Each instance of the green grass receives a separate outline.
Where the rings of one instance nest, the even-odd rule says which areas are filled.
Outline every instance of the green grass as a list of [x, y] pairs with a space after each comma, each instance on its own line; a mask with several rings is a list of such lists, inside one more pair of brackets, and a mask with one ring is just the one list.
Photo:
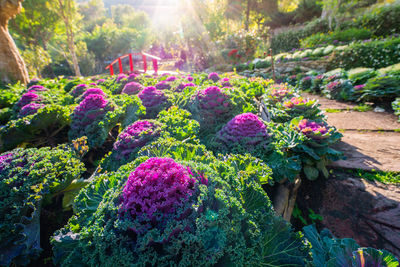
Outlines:
[[362, 178], [371, 181], [378, 181], [385, 184], [400, 184], [400, 173], [398, 172], [389, 172], [373, 170], [369, 171], [361, 170], [350, 170], [351, 173], [360, 178]]
[[329, 108], [324, 110], [326, 111], [324, 112], [329, 113], [339, 113], [343, 111], [344, 111], [346, 110], [337, 109], [333, 109]]
[[371, 111], [373, 108], [369, 105], [363, 104], [359, 104], [359, 105], [354, 107], [353, 110], [355, 111], [362, 112]]

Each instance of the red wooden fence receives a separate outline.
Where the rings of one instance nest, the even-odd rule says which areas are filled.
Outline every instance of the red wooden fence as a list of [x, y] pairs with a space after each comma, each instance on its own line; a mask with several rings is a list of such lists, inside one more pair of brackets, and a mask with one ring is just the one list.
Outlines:
[[117, 62], [118, 62], [119, 69], [119, 73], [124, 73], [122, 62], [122, 59], [129, 57], [130, 68], [130, 72], [134, 71], [133, 59], [132, 55], [141, 56], [142, 56], [143, 64], [143, 69], [146, 74], [147, 70], [147, 58], [148, 58], [152, 59], [154, 72], [157, 73], [158, 71], [158, 63], [161, 59], [161, 58], [142, 52], [138, 52], [140, 53], [131, 53], [123, 55], [116, 59], [105, 68], [110, 70], [110, 75], [114, 75], [114, 69], [113, 65]]

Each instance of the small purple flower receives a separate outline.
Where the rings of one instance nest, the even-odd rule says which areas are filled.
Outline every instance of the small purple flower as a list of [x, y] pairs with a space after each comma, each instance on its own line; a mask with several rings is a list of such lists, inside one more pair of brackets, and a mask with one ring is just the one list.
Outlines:
[[22, 117], [23, 117], [37, 113], [37, 112], [39, 109], [44, 107], [46, 105], [42, 104], [35, 103], [31, 103], [22, 107], [19, 113], [19, 116]]
[[213, 72], [209, 74], [208, 79], [210, 79], [214, 81], [215, 82], [217, 82], [220, 78], [218, 74], [214, 72]]
[[141, 91], [143, 90], [143, 86], [140, 84], [136, 82], [128, 82], [124, 87], [122, 91], [122, 94], [133, 95], [137, 94]]

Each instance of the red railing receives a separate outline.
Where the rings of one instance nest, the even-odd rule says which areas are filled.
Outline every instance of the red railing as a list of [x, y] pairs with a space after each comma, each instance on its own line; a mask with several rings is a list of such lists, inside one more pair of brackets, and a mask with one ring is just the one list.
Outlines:
[[110, 70], [110, 76], [114, 75], [114, 69], [113, 65], [118, 62], [119, 69], [119, 73], [124, 73], [122, 62], [122, 59], [129, 57], [130, 71], [130, 72], [134, 72], [133, 57], [132, 55], [138, 56], [142, 56], [143, 64], [143, 69], [146, 74], [147, 70], [147, 58], [148, 58], [152, 59], [154, 72], [157, 73], [158, 71], [158, 61], [162, 59], [161, 58], [142, 52], [138, 52], [140, 53], [131, 53], [123, 55], [116, 59], [105, 68]]

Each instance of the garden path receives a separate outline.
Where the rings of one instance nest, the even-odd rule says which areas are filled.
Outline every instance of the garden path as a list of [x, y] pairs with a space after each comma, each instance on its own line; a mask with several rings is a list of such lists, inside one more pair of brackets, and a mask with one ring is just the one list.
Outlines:
[[336, 127], [343, 135], [342, 141], [336, 145], [336, 149], [344, 152], [346, 159], [332, 163], [331, 166], [345, 168], [369, 170], [400, 171], [400, 125], [395, 115], [385, 112], [379, 113], [371, 111], [363, 112], [354, 111], [355, 104], [341, 102], [324, 98], [320, 96], [303, 93], [303, 97], [318, 99], [322, 110], [329, 111], [335, 110], [335, 113], [326, 113], [328, 120], [328, 124]]

